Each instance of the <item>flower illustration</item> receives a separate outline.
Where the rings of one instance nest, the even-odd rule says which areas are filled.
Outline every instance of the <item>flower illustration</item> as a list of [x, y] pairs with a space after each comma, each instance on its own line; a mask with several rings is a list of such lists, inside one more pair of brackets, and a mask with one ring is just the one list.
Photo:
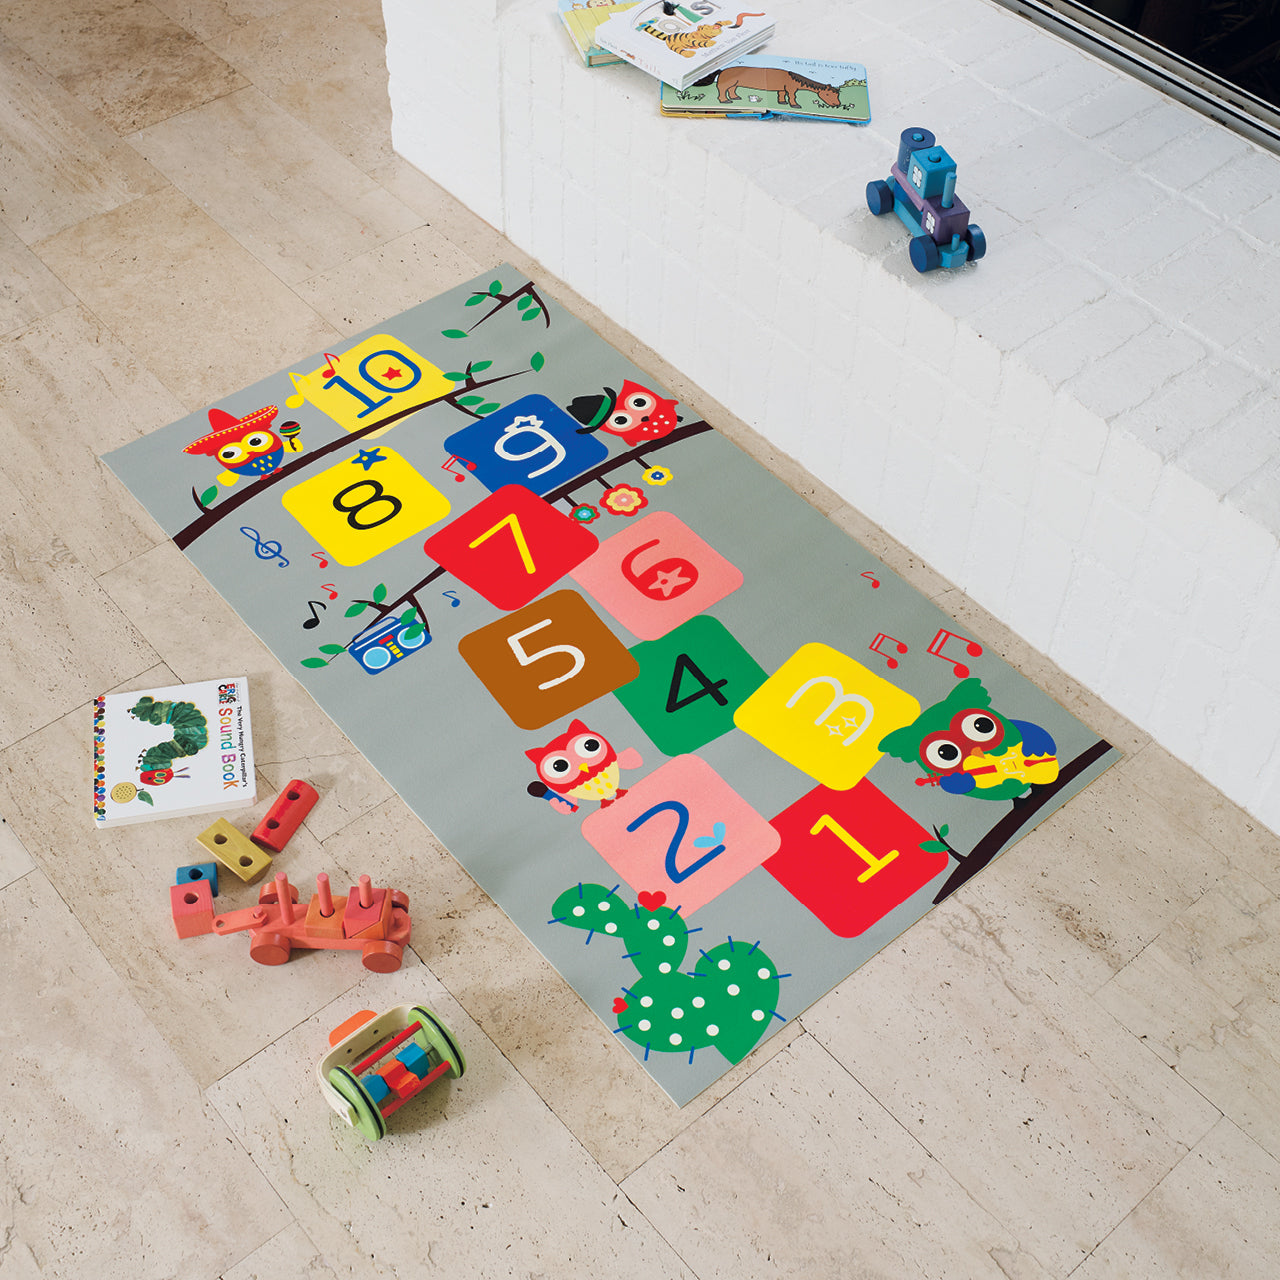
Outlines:
[[670, 469], [660, 466], [655, 466], [643, 472], [643, 479], [647, 484], [661, 486], [666, 484], [673, 478]]
[[575, 506], [570, 514], [571, 518], [576, 521], [582, 523], [590, 523], [599, 517], [600, 513], [596, 507], [588, 504], [580, 504]]
[[601, 499], [602, 505], [614, 514], [627, 517], [635, 515], [648, 504], [647, 499], [641, 491], [623, 482], [606, 491]]

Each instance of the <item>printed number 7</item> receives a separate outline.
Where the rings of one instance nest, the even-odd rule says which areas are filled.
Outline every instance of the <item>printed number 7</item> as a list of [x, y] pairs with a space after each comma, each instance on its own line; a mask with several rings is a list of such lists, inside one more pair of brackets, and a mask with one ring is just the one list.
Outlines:
[[509, 526], [518, 551], [527, 574], [531, 575], [535, 574], [535, 566], [526, 540], [516, 515], [513, 511], [468, 544], [469, 549], [475, 549], [505, 526]]
[[553, 619], [547, 618], [508, 637], [508, 643], [521, 666], [527, 666], [546, 656], [561, 653], [572, 655], [573, 667], [567, 673], [537, 685], [540, 690], [547, 690], [572, 678], [580, 672], [585, 664], [585, 656], [581, 650], [573, 646], [562, 644], [552, 645], [533, 653], [527, 653], [520, 644], [520, 640], [550, 625]]

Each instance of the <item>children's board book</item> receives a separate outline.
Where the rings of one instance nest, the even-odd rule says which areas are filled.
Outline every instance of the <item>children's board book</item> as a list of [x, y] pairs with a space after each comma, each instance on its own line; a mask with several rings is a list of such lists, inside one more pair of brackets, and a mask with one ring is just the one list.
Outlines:
[[670, 116], [744, 116], [754, 118], [788, 117], [793, 119], [830, 120], [863, 125], [871, 119], [866, 68], [862, 64], [776, 56], [765, 54], [745, 57], [698, 79], [683, 90], [664, 83], [661, 90], [661, 113]]
[[618, 64], [624, 61], [621, 57], [602, 48], [596, 43], [595, 32], [599, 25], [615, 14], [634, 7], [636, 0], [625, 0], [621, 3], [615, 3], [610, 0], [557, 0], [560, 17], [583, 61], [589, 67]]
[[244, 675], [169, 687], [98, 696], [94, 712], [94, 820], [99, 828], [243, 807], [255, 803], [256, 793], [247, 680]]
[[668, 0], [645, 1], [604, 21], [596, 30], [597, 43], [677, 89], [684, 89], [697, 80], [758, 48], [773, 34], [775, 22], [764, 12], [747, 12], [709, 0], [689, 0], [685, 3], [672, 3]]

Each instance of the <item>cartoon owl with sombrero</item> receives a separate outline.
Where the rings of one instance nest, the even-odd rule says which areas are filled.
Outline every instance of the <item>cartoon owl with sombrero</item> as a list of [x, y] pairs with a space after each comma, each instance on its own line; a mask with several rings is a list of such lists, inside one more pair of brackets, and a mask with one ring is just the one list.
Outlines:
[[213, 431], [189, 444], [182, 452], [215, 457], [226, 469], [217, 477], [220, 483], [227, 486], [234, 485], [242, 475], [256, 477], [272, 473], [281, 463], [286, 446], [294, 451], [300, 447], [297, 441], [300, 429], [296, 422], [283, 423], [278, 432], [272, 429], [272, 423], [278, 411], [277, 405], [268, 405], [241, 418], [216, 407], [209, 410], [209, 421]]
[[675, 411], [678, 401], [661, 397], [652, 391], [630, 380], [624, 380], [619, 391], [605, 386], [603, 393], [576, 397], [568, 407], [568, 412], [582, 424], [577, 433], [586, 434], [601, 431], [619, 436], [628, 445], [637, 445], [666, 436], [673, 431], [680, 420]]

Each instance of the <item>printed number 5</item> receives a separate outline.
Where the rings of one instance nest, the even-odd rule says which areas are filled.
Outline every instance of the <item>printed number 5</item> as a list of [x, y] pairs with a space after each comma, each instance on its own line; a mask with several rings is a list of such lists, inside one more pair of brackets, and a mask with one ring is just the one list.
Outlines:
[[561, 653], [571, 655], [573, 662], [572, 668], [564, 674], [538, 685], [539, 690], [546, 690], [571, 679], [580, 672], [585, 664], [585, 657], [582, 651], [574, 646], [563, 644], [552, 645], [533, 653], [527, 653], [520, 643], [524, 638], [552, 624], [552, 619], [547, 618], [508, 637], [508, 644], [521, 666], [527, 666], [546, 656]]

